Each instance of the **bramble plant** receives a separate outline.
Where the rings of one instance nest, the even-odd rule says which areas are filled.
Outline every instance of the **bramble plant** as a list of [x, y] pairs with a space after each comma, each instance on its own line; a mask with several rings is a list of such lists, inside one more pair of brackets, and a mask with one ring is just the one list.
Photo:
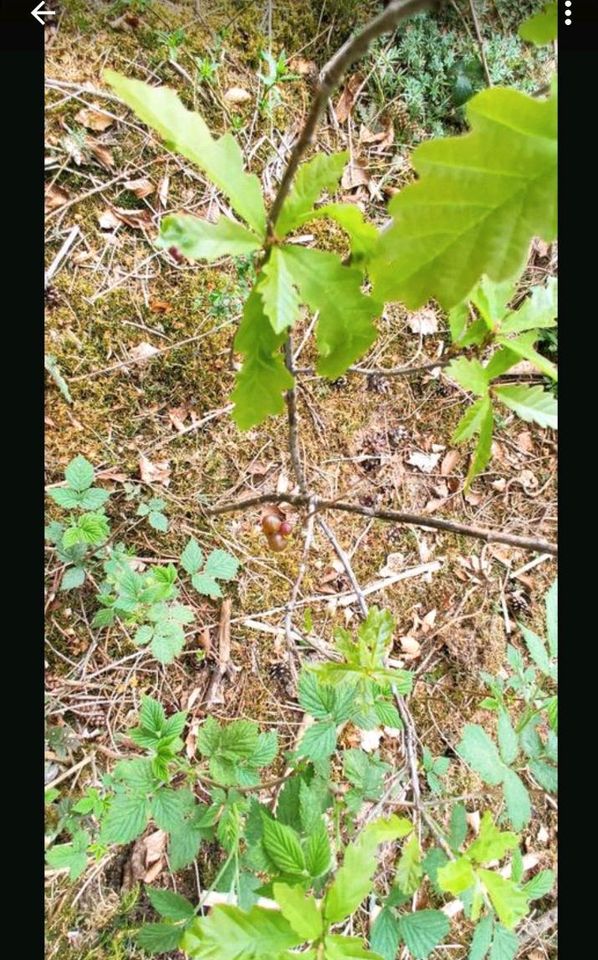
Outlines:
[[[370, 729], [373, 718], [369, 692], [364, 700], [356, 693], [364, 681], [363, 670], [374, 673], [377, 689], [384, 657], [388, 655], [393, 624], [389, 613], [372, 608], [353, 642], [343, 630], [341, 644], [351, 655], [345, 664], [334, 664], [332, 685], [328, 672], [306, 665], [300, 679], [300, 703], [313, 720], [295, 751], [286, 751], [287, 773], [270, 780], [266, 771], [276, 763], [280, 749], [275, 731], [261, 732], [255, 722], [239, 719], [224, 724], [209, 715], [198, 730], [195, 760], [183, 756], [184, 711], [167, 716], [160, 703], [147, 696], [142, 699], [138, 725], [128, 731], [128, 738], [145, 755], [119, 761], [100, 789], [91, 786], [76, 804], [68, 804], [52, 838], [70, 832], [71, 842], [52, 846], [47, 856], [50, 865], [69, 871], [73, 880], [84, 870], [88, 855], [103, 856], [112, 844], [126, 844], [142, 835], [150, 821], [167, 833], [169, 866], [174, 872], [193, 862], [202, 844], [218, 842], [224, 855], [210, 888], [235, 897], [237, 906], [214, 906], [209, 916], [197, 916], [197, 908], [168, 891], [148, 889], [148, 894], [162, 921], [141, 927], [136, 939], [151, 954], [181, 948], [191, 957], [240, 958], [286, 956], [285, 950], [305, 943], [326, 958], [364, 957], [392, 960], [402, 942], [415, 958], [425, 959], [449, 932], [450, 921], [440, 908], [426, 908], [412, 913], [403, 908], [427, 881], [439, 903], [445, 893], [461, 897], [476, 928], [475, 938], [518, 946], [512, 928], [527, 914], [530, 901], [545, 895], [554, 883], [551, 871], [542, 871], [525, 884], [517, 834], [500, 831], [486, 810], [477, 837], [466, 845], [468, 829], [464, 805], [454, 804], [445, 843], [453, 859], [433, 843], [425, 852], [410, 820], [395, 816], [369, 823], [367, 814], [385, 794], [385, 776], [392, 768], [378, 754], [355, 748], [336, 748], [336, 726]], [[348, 918], [374, 889], [377, 846], [399, 840], [403, 841], [395, 867], [393, 887], [384, 893], [375, 892], [383, 904], [371, 931], [371, 951], [364, 948], [360, 938], [331, 933], [331, 926]], [[490, 867], [509, 853], [513, 856], [510, 880]], [[349, 846], [342, 846], [339, 824], [355, 836]], [[194, 787], [197, 781], [210, 802], [197, 803]], [[264, 801], [265, 791], [275, 790], [276, 806]], [[376, 723], [381, 727], [388, 719], [383, 709]], [[267, 909], [259, 903], [260, 896], [272, 901]], [[353, 647], [360, 651], [361, 661], [356, 665]], [[321, 731], [311, 740], [309, 732], [319, 727]]]
[[[93, 619], [93, 626], [108, 627], [117, 620], [137, 628], [132, 638], [134, 643], [141, 646], [148, 645], [156, 659], [163, 663], [170, 663], [182, 650], [185, 643], [185, 628], [195, 621], [194, 609], [178, 602], [179, 588], [176, 584], [178, 573], [172, 562], [167, 567], [152, 566], [142, 572], [135, 569], [136, 562], [123, 547], [115, 547], [104, 564], [105, 579], [97, 598], [102, 606]], [[193, 588], [202, 595], [214, 598], [222, 597], [222, 591], [218, 581], [229, 581], [235, 577], [239, 566], [238, 560], [224, 550], [215, 549], [205, 558], [196, 540], [191, 538], [181, 555], [180, 562], [184, 571], [190, 575]]]
[[140, 503], [137, 510], [137, 515], [141, 517], [147, 517], [150, 526], [155, 530], [161, 532], [167, 532], [169, 527], [169, 522], [165, 513], [166, 503], [162, 498], [156, 497], [151, 497], [149, 501]]
[[76, 456], [65, 469], [65, 485], [52, 488], [47, 492], [57, 505], [70, 512], [68, 525], [55, 520], [46, 527], [46, 537], [55, 547], [58, 558], [67, 566], [61, 580], [60, 589], [67, 590], [79, 587], [84, 583], [90, 558], [97, 553], [95, 549], [105, 543], [110, 533], [110, 525], [103, 508], [109, 497], [109, 492], [93, 486], [95, 475], [93, 466], [83, 456]]
[[551, 277], [544, 285], [533, 287], [528, 296], [516, 310], [509, 310], [507, 306], [515, 293], [515, 282], [493, 283], [484, 276], [465, 302], [449, 312], [449, 321], [453, 343], [461, 347], [477, 347], [491, 343], [495, 350], [483, 366], [479, 360], [462, 357], [451, 362], [446, 371], [447, 375], [467, 391], [479, 397], [465, 412], [453, 435], [453, 443], [461, 443], [477, 434], [478, 440], [466, 480], [466, 488], [475, 476], [482, 471], [490, 460], [494, 418], [493, 400], [500, 402], [525, 421], [557, 429], [557, 400], [540, 385], [502, 385], [495, 381], [521, 360], [527, 360], [543, 375], [556, 380], [557, 374], [555, 366], [533, 348], [542, 331], [556, 326], [557, 304], [557, 280]]

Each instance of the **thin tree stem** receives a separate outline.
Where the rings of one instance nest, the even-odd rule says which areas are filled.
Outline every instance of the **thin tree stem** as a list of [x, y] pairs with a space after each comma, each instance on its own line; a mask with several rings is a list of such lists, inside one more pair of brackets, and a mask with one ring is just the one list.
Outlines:
[[288, 503], [293, 506], [302, 507], [308, 505], [311, 498], [315, 511], [335, 510], [359, 515], [388, 522], [436, 529], [482, 540], [488, 543], [500, 543], [553, 556], [558, 555], [558, 545], [552, 542], [468, 525], [457, 521], [387, 509], [379, 509], [345, 501], [331, 500], [305, 494], [281, 494], [270, 492], [207, 508], [206, 512], [211, 516], [246, 509], [267, 502]]
[[320, 119], [325, 111], [330, 97], [347, 70], [366, 53], [373, 40], [394, 28], [400, 21], [433, 5], [440, 0], [392, 0], [384, 10], [344, 44], [327, 63], [320, 74], [319, 83], [303, 128], [294, 146], [282, 179], [268, 216], [266, 247], [271, 246], [275, 241], [275, 226], [299, 165], [312, 140]]

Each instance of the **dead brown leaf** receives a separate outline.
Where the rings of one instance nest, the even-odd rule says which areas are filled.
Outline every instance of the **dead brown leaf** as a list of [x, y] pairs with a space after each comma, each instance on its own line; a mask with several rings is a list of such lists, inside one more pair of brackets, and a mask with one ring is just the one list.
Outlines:
[[394, 127], [391, 119], [389, 117], [384, 127], [381, 131], [375, 132], [371, 131], [365, 124], [360, 127], [359, 142], [365, 145], [376, 145], [378, 150], [382, 150], [392, 145], [394, 141]]
[[75, 120], [87, 128], [97, 132], [102, 132], [114, 123], [115, 119], [96, 109], [87, 108], [83, 108], [75, 115]]
[[69, 200], [69, 194], [65, 189], [54, 184], [53, 184], [46, 190], [45, 197], [45, 207], [46, 213], [59, 208]]
[[96, 473], [96, 479], [111, 480], [115, 482], [124, 482], [129, 479], [128, 475], [124, 472], [109, 468], [104, 470], [103, 470]]
[[152, 299], [149, 303], [150, 311], [160, 314], [167, 314], [171, 312], [173, 308], [171, 304], [165, 301], [157, 299]]
[[160, 181], [158, 187], [158, 197], [161, 207], [165, 208], [167, 204], [169, 190], [169, 186], [170, 180], [169, 176], [164, 176]]
[[125, 181], [123, 185], [126, 189], [134, 193], [140, 199], [151, 194], [155, 191], [155, 186], [147, 177]]
[[289, 67], [292, 72], [302, 76], [309, 77], [317, 75], [318, 71], [317, 65], [314, 61], [308, 60], [300, 56], [290, 58]]
[[437, 333], [439, 320], [438, 315], [434, 309], [430, 308], [424, 308], [414, 313], [410, 313], [407, 318], [407, 323], [412, 332], [425, 336]]
[[335, 115], [339, 124], [344, 123], [350, 115], [356, 99], [357, 93], [364, 78], [359, 74], [353, 74], [348, 80], [334, 108]]
[[185, 421], [189, 414], [189, 409], [187, 405], [184, 405], [179, 407], [168, 409], [168, 417], [171, 423], [179, 433], [185, 431]]
[[98, 223], [101, 230], [114, 230], [121, 226], [121, 222], [117, 216], [113, 212], [113, 211], [107, 208], [98, 217]]
[[534, 450], [534, 442], [531, 433], [527, 431], [523, 431], [516, 436], [516, 444], [521, 451], [525, 453], [532, 453]]
[[442, 461], [440, 471], [442, 476], [448, 476], [453, 472], [460, 459], [460, 452], [454, 449], [447, 451]]
[[248, 91], [241, 87], [233, 86], [224, 93], [223, 98], [226, 102], [236, 106], [242, 104], [252, 99], [252, 95]]
[[165, 486], [169, 486], [171, 481], [171, 466], [168, 460], [152, 462], [148, 458], [141, 454], [139, 458], [139, 468], [141, 480], [148, 484], [159, 483]]
[[128, 351], [130, 360], [141, 366], [158, 352], [157, 348], [147, 342], [142, 342]]
[[401, 650], [406, 659], [415, 659], [421, 655], [421, 645], [415, 638], [407, 636], [400, 638]]
[[133, 846], [130, 856], [123, 868], [123, 879], [122, 888], [129, 889], [141, 880], [148, 883], [157, 877], [165, 865], [165, 859], [164, 855], [166, 846], [167, 834], [160, 829], [145, 837], [138, 839]]
[[87, 142], [92, 154], [101, 165], [106, 168], [109, 169], [113, 167], [115, 162], [111, 151], [103, 145], [88, 139]]
[[433, 472], [436, 468], [440, 457], [440, 453], [425, 453], [417, 451], [414, 451], [408, 456], [407, 463], [422, 472], [428, 474]]
[[342, 188], [346, 190], [353, 190], [363, 186], [367, 186], [370, 182], [371, 178], [363, 166], [352, 160], [344, 169], [341, 181]]
[[152, 215], [150, 211], [146, 209], [134, 210], [123, 208], [113, 208], [113, 212], [118, 219], [122, 222], [134, 229], [146, 230], [152, 223]]

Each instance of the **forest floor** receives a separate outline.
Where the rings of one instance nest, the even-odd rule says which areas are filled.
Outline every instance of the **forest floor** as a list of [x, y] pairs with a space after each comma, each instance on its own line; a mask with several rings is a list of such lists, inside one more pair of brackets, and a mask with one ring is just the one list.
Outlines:
[[[210, 711], [218, 718], [244, 717], [276, 730], [287, 748], [294, 743], [303, 716], [295, 695], [284, 627], [285, 609], [303, 557], [304, 514], [290, 510], [295, 532], [285, 553], [270, 554], [260, 528], [260, 508], [210, 518], [203, 508], [254, 494], [295, 491], [284, 418], [240, 435], [229, 415], [236, 360], [231, 344], [251, 277], [251, 263], [226, 260], [211, 266], [180, 264], [153, 246], [163, 212], [185, 210], [213, 220], [227, 208], [199, 172], [167, 150], [109, 91], [101, 75], [105, 68], [173, 86], [218, 131], [235, 131], [249, 164], [271, 197], [310, 99], [314, 75], [355, 25], [376, 10], [375, 2], [250, 3], [184, 3], [98, 3], [73, 1], [52, 4], [59, 16], [46, 28], [47, 348], [70, 391], [71, 404], [48, 375], [46, 396], [46, 484], [58, 484], [70, 459], [81, 453], [94, 465], [100, 486], [112, 492], [107, 511], [120, 539], [145, 563], [176, 559], [191, 535], [207, 548], [224, 547], [243, 564], [230, 590], [230, 670]], [[308, 373], [299, 380], [300, 450], [310, 482], [319, 494], [553, 540], [556, 532], [556, 435], [507, 416], [498, 425], [491, 463], [464, 496], [468, 451], [451, 447], [450, 436], [463, 411], [464, 393], [437, 369], [409, 377], [348, 374], [333, 384]], [[397, 624], [394, 654], [417, 675], [410, 705], [421, 741], [436, 755], [451, 755], [467, 721], [493, 726], [495, 717], [479, 707], [485, 691], [479, 672], [501, 673], [508, 642], [521, 649], [518, 619], [543, 633], [543, 595], [556, 575], [555, 558], [431, 530], [330, 513], [328, 519], [371, 601], [392, 611]], [[89, 626], [98, 605], [92, 582], [75, 591], [58, 590], [63, 567], [47, 547], [47, 783], [63, 775], [62, 795], [77, 798], [123, 753], [118, 736], [134, 721], [143, 692], [200, 722], [218, 658], [222, 603], [207, 599], [194, 603], [200, 628], [191, 636], [181, 657], [165, 669], [117, 628], [98, 630]], [[455, 56], [466, 62], [477, 50], [466, 3], [447, 11], [433, 35], [417, 27], [408, 50], [391, 37], [371, 52], [320, 129], [314, 149], [352, 151], [341, 194], [382, 224], [389, 195], [412, 177], [409, 155], [421, 138], [463, 130], [462, 116], [448, 96]], [[73, 885], [56, 869], [46, 872], [48, 960], [109, 960], [141, 956], [127, 933], [149, 915], [147, 900], [130, 878], [130, 849], [93, 861]], [[293, 620], [305, 657], [338, 626], [356, 622], [358, 609], [345, 572], [329, 542], [316, 532]], [[383, 368], [438, 359], [449, 343], [446, 316], [432, 304], [415, 314], [392, 305], [379, 323], [380, 337], [363, 365]], [[480, 3], [489, 64], [497, 79], [529, 89], [543, 85], [551, 63], [511, 39], [511, 21], [523, 18], [525, 3]], [[555, 866], [556, 813], [552, 799], [538, 790], [524, 843], [542, 866]], [[456, 760], [450, 765], [445, 787], [452, 795], [476, 789], [486, 805], [498, 811], [501, 797]], [[535, 242], [520, 293], [556, 272], [556, 249]], [[216, 870], [208, 849], [194, 869], [177, 878], [178, 889], [192, 896]], [[288, 74], [267, 95], [261, 52], [286, 50]], [[135, 511], [150, 495], [164, 499], [169, 531], [159, 534]], [[327, 248], [346, 252], [344, 237], [334, 226], [317, 223], [317, 240]], [[302, 366], [314, 365], [307, 317], [295, 336]], [[535, 960], [556, 956], [548, 934], [521, 954]], [[457, 934], [433, 957], [465, 957]], [[432, 48], [445, 65], [445, 74], [429, 56]], [[165, 863], [154, 882], [168, 882]], [[535, 911], [552, 907], [554, 892]], [[49, 520], [61, 513], [49, 504]], [[419, 55], [420, 71], [408, 68]]]

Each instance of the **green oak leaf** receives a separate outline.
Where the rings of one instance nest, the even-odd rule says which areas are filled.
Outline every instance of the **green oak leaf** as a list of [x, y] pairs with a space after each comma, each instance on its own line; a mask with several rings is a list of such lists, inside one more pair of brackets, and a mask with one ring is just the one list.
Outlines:
[[449, 310], [465, 299], [483, 273], [496, 282], [506, 281], [522, 271], [532, 237], [538, 236], [550, 243], [556, 235], [556, 94], [547, 99], [534, 98], [512, 89], [496, 87], [480, 92], [468, 101], [465, 109], [472, 131], [462, 136], [432, 140], [421, 144], [413, 153], [413, 165], [420, 179], [404, 188], [388, 204], [393, 224], [381, 232], [378, 250], [370, 265], [375, 297], [383, 301], [400, 300], [410, 309], [416, 309], [433, 297]]

